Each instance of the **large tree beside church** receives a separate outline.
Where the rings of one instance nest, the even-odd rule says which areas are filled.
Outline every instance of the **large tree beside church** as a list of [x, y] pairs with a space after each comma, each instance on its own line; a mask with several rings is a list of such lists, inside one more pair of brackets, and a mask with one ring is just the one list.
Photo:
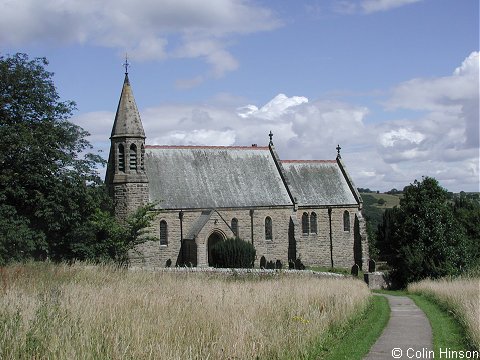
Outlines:
[[75, 232], [84, 225], [89, 217], [105, 200], [102, 189], [102, 183], [96, 171], [96, 166], [104, 161], [98, 156], [88, 152], [91, 146], [86, 139], [87, 133], [81, 128], [69, 121], [75, 108], [75, 102], [61, 100], [52, 79], [53, 74], [45, 69], [48, 63], [44, 57], [31, 60], [24, 53], [11, 56], [0, 56], [0, 242], [0, 263], [10, 260], [22, 260], [28, 258], [40, 258], [65, 259], [74, 257], [71, 244]]
[[[391, 278], [396, 286], [402, 287], [410, 282], [429, 277], [434, 278], [449, 275], [458, 275], [467, 270], [479, 260], [475, 257], [479, 252], [479, 241], [468, 235], [464, 227], [455, 215], [446, 190], [442, 188], [434, 178], [426, 177], [419, 181], [415, 180], [413, 184], [405, 187], [399, 207], [387, 210], [383, 217], [383, 222], [379, 225], [377, 235], [379, 251], [393, 269]], [[471, 226], [478, 228], [478, 224]]]

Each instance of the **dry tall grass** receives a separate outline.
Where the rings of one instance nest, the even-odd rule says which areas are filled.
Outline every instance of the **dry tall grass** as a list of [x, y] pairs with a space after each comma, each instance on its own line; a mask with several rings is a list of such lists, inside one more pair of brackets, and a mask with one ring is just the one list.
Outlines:
[[449, 308], [464, 325], [476, 349], [480, 349], [480, 278], [459, 278], [456, 279], [425, 280], [408, 285], [408, 291], [414, 293], [418, 293], [433, 297]]
[[234, 280], [189, 273], [179, 274], [125, 271], [107, 267], [97, 267], [37, 264], [0, 268], [0, 359], [249, 359], [302, 358], [311, 345], [318, 340], [330, 325], [344, 323], [355, 313], [364, 309], [368, 301], [369, 291], [361, 281], [350, 279], [322, 279], [307, 277], [283, 277], [266, 280]]

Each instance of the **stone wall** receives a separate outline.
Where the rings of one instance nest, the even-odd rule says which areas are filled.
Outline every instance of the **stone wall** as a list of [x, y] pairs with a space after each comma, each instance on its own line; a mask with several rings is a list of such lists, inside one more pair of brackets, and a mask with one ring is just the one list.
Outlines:
[[110, 185], [113, 189], [114, 205], [116, 218], [123, 221], [127, 218], [127, 216], [135, 212], [138, 208], [140, 206], [147, 204], [148, 200], [148, 183], [143, 182], [141, 183], [122, 183]]
[[[301, 208], [296, 212], [296, 216], [298, 225], [295, 232], [297, 255], [305, 265], [313, 265], [331, 267], [330, 240], [330, 229], [328, 208]], [[332, 231], [333, 259], [334, 267], [350, 268], [355, 263], [354, 256], [354, 225], [355, 217], [360, 213], [357, 207], [342, 207], [340, 208], [332, 208], [331, 213]], [[308, 213], [309, 219], [313, 211], [317, 216], [317, 233], [310, 232], [305, 235], [302, 230], [302, 219], [303, 213]], [[363, 262], [367, 261], [368, 257], [368, 246], [365, 229], [363, 232], [365, 235], [362, 239], [362, 254]], [[350, 231], [344, 231], [344, 220], [343, 218], [345, 210], [349, 212], [350, 224]], [[360, 227], [365, 226], [365, 222], [361, 222]]]
[[[253, 209], [253, 244], [257, 253], [255, 266], [259, 266], [260, 257], [264, 256], [267, 261], [281, 261], [284, 267], [288, 267], [288, 227], [290, 216], [292, 212], [292, 208], [273, 208], [269, 209]], [[179, 211], [160, 211], [149, 232], [159, 238], [160, 221], [166, 220], [168, 228], [168, 245], [162, 245], [158, 242], [151, 241], [141, 245], [137, 249], [142, 256], [132, 251], [130, 259], [132, 266], [164, 267], [169, 259], [173, 266], [181, 262], [181, 231]], [[215, 232], [221, 234], [223, 238], [235, 237], [230, 227], [232, 218], [238, 219], [239, 238], [248, 242], [252, 242], [252, 220], [250, 209], [225, 209], [213, 212], [208, 221], [198, 234], [195, 240], [197, 248], [197, 266], [208, 266], [208, 237]], [[183, 237], [186, 238], [190, 230], [201, 214], [201, 211], [183, 211]], [[265, 219], [268, 215], [272, 220], [272, 240], [265, 240]]]
[[[321, 209], [315, 208], [301, 208], [296, 213], [297, 225], [295, 233], [297, 256], [302, 262], [305, 265], [330, 266], [330, 250], [329, 227], [329, 222], [328, 209], [326, 208]], [[317, 232], [314, 233], [310, 230], [308, 234], [303, 232], [302, 225], [302, 217], [304, 212], [308, 214], [309, 218], [309, 230], [310, 228], [310, 217], [313, 211], [317, 216]]]
[[[355, 263], [354, 258], [354, 225], [355, 213], [359, 210], [355, 206], [350, 208], [333, 208], [331, 216], [332, 218], [332, 227], [333, 249], [334, 267], [350, 268]], [[350, 226], [350, 231], [344, 231], [344, 222], [343, 218], [345, 210], [349, 212]]]
[[[329, 220], [328, 209], [324, 208], [301, 209], [295, 212], [292, 207], [276, 208], [238, 209], [224, 209], [213, 212], [194, 240], [196, 245], [197, 257], [197, 266], [208, 266], [208, 237], [215, 232], [226, 238], [234, 236], [230, 227], [232, 218], [238, 219], [238, 227], [239, 237], [245, 241], [252, 242], [256, 250], [256, 257], [255, 266], [259, 267], [262, 255], [267, 260], [275, 263], [278, 259], [284, 268], [288, 268], [288, 251], [289, 241], [288, 234], [291, 215], [297, 219], [295, 228], [296, 254], [305, 265], [330, 266], [330, 255]], [[181, 250], [181, 236], [186, 239], [192, 227], [201, 215], [202, 211], [183, 211], [182, 227], [178, 211], [159, 211], [149, 232], [159, 239], [160, 221], [166, 221], [168, 229], [168, 245], [160, 245], [160, 241], [143, 243], [137, 249], [140, 254], [131, 252], [131, 266], [160, 267], [165, 267], [168, 261], [173, 266], [182, 263]], [[359, 209], [353, 207], [349, 208], [332, 208], [332, 230], [334, 267], [350, 268], [354, 263], [353, 247], [354, 243], [354, 219]], [[311, 214], [313, 210], [317, 215], [317, 233], [302, 234], [301, 219], [303, 212]], [[272, 240], [265, 240], [265, 219], [268, 215], [272, 220]], [[350, 221], [350, 231], [344, 231], [343, 224], [343, 215], [345, 210], [349, 211]]]

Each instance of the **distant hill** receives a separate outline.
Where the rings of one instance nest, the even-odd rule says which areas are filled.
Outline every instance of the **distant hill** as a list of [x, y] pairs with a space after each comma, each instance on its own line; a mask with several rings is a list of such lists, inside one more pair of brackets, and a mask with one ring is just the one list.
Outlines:
[[399, 205], [402, 194], [393, 195], [389, 194], [369, 192], [370, 193], [360, 193], [363, 200], [363, 208], [362, 212], [367, 222], [367, 229], [370, 239], [374, 238], [376, 233], [377, 227], [382, 221], [384, 211], [389, 208], [392, 208]]

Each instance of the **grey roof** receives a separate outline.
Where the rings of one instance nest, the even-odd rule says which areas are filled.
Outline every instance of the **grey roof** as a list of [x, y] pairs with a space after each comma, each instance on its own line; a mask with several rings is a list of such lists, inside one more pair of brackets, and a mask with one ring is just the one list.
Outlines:
[[354, 195], [351, 190], [347, 180], [343, 174], [338, 164], [335, 160], [317, 161], [298, 161], [282, 161], [282, 163], [289, 185], [296, 193], [298, 205], [303, 206], [344, 205], [353, 205], [358, 203]]
[[131, 86], [129, 82], [128, 75], [125, 75], [125, 78], [119, 102], [111, 135], [113, 137], [133, 136], [138, 137], [145, 137], [144, 131]]
[[149, 182], [149, 195], [151, 201], [160, 201], [159, 207], [166, 209], [216, 208], [273, 206], [292, 205], [289, 195], [277, 169], [273, 157], [267, 147], [200, 147], [178, 146], [145, 146], [145, 166]]
[[208, 221], [211, 217], [213, 213], [213, 210], [204, 210], [194, 223], [193, 223], [191, 227], [188, 231], [186, 236], [185, 239], [195, 239]]

